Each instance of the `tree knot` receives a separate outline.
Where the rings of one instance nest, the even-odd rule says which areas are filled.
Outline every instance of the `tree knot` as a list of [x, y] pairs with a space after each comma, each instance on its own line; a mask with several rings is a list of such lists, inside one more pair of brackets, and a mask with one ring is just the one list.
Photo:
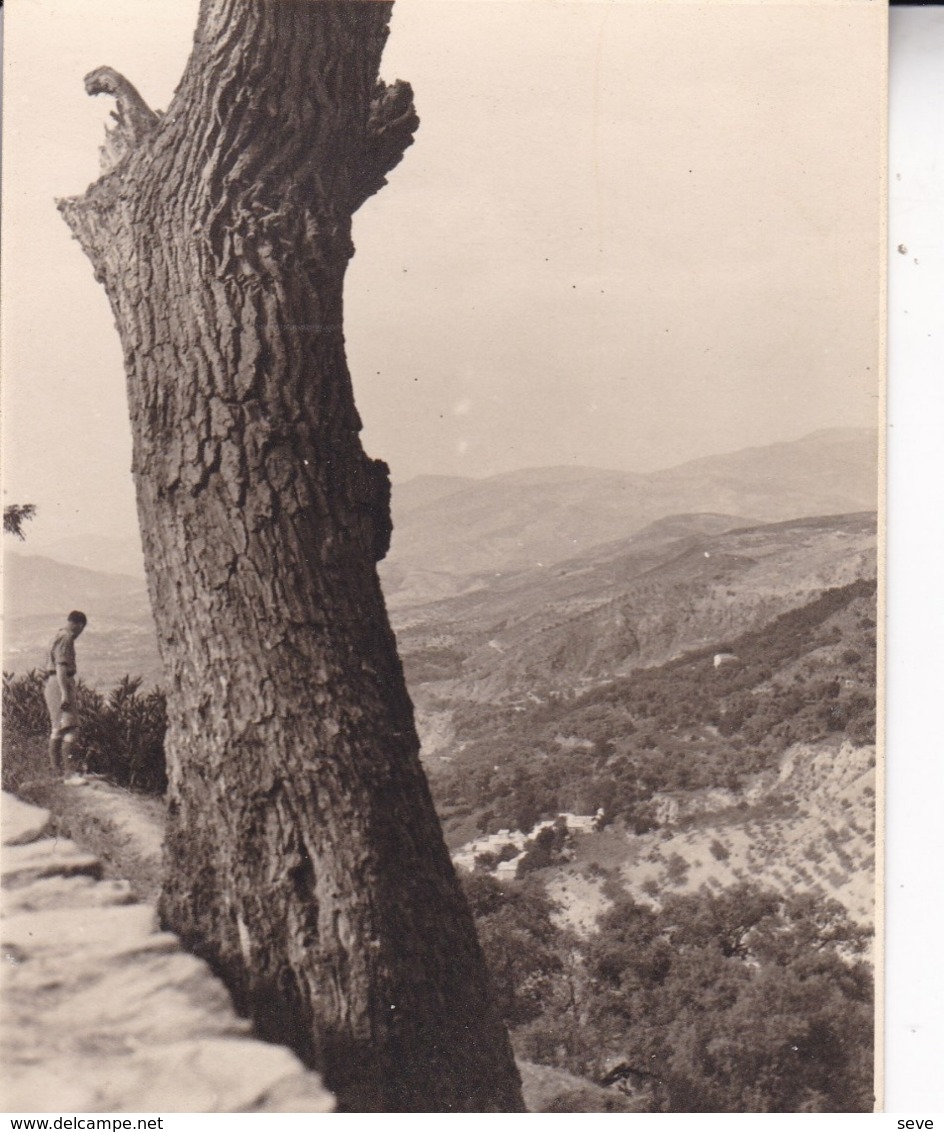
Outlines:
[[357, 209], [369, 197], [378, 191], [387, 183], [386, 176], [400, 161], [405, 151], [414, 141], [413, 136], [420, 122], [415, 110], [412, 87], [408, 82], [398, 80], [392, 84], [377, 83], [371, 102], [367, 126], [367, 140], [363, 162], [355, 177], [353, 210]]
[[366, 513], [369, 543], [374, 560], [379, 561], [385, 557], [389, 549], [393, 528], [390, 506], [391, 492], [388, 464], [381, 460], [365, 458], [364, 473], [361, 489], [361, 501]]

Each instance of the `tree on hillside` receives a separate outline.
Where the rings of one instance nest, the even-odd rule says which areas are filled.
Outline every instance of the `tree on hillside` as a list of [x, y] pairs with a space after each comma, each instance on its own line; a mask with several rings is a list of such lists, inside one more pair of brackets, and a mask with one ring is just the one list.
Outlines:
[[754, 886], [740, 885], [718, 895], [669, 895], [658, 913], [623, 896], [600, 919], [600, 932], [585, 943], [586, 968], [594, 993], [588, 1007], [593, 1040], [577, 1069], [599, 1079], [642, 1081], [652, 1090], [653, 1112], [803, 1112], [872, 1111], [872, 972], [859, 958], [867, 947], [869, 934], [849, 921], [839, 904], [806, 896], [787, 900]]
[[25, 540], [25, 534], [23, 528], [25, 523], [35, 517], [36, 511], [36, 506], [32, 504], [12, 504], [4, 507], [3, 516], [3, 532], [12, 534], [21, 541]]
[[565, 967], [562, 957], [571, 941], [555, 924], [553, 918], [555, 907], [540, 884], [502, 883], [485, 873], [472, 873], [463, 877], [463, 885], [475, 918], [491, 976], [495, 1000], [506, 1022], [513, 1027], [536, 1019], [547, 1009], [549, 997], [554, 994]]
[[518, 1111], [521, 1092], [507, 1036], [488, 998], [484, 964], [420, 766], [414, 721], [375, 569], [391, 536], [388, 469], [364, 454], [344, 348], [341, 299], [355, 209], [386, 183], [418, 124], [408, 83], [385, 85], [376, 77], [392, 4], [299, 0], [202, 0], [193, 51], [167, 113], [153, 113], [127, 79], [105, 66], [86, 77], [87, 92], [116, 98], [115, 125], [107, 135], [101, 177], [81, 196], [58, 204], [108, 294], [123, 345], [133, 437], [133, 468], [149, 585], [168, 691], [168, 821], [162, 920], [220, 972], [264, 1036], [288, 1042], [324, 1074], [345, 1109], [361, 1111]]

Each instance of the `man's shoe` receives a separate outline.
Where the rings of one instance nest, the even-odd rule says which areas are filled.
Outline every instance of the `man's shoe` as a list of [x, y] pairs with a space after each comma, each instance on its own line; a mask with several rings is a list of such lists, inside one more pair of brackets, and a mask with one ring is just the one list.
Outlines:
[[87, 785], [87, 780], [83, 775], [75, 773], [64, 780], [64, 785], [77, 786]]

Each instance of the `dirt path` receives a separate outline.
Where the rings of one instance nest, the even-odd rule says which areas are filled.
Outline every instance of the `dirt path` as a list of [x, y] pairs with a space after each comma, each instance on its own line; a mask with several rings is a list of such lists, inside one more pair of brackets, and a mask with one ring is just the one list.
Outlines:
[[152, 904], [159, 894], [163, 842], [164, 804], [162, 799], [125, 790], [100, 779], [90, 778], [83, 787], [50, 784], [31, 792], [30, 799], [50, 811], [54, 828], [58, 834], [71, 839], [96, 856], [102, 863], [105, 876], [127, 880], [135, 897]]

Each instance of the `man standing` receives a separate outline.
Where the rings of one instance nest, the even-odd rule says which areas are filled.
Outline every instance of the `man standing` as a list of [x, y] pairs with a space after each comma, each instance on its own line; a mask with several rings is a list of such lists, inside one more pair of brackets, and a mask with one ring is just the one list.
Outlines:
[[53, 770], [56, 775], [63, 775], [67, 784], [80, 785], [85, 781], [73, 761], [78, 722], [75, 683], [76, 672], [75, 641], [85, 628], [88, 619], [83, 612], [73, 611], [68, 614], [66, 625], [60, 629], [51, 643], [46, 671], [45, 698], [51, 721], [51, 732], [49, 750]]

